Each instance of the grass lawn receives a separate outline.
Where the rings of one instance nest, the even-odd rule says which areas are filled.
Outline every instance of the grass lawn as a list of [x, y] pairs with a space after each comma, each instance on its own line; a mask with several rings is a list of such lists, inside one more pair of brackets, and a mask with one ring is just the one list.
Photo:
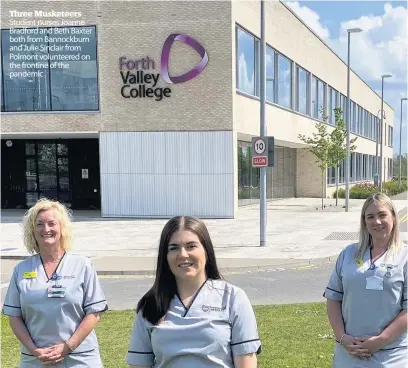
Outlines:
[[[311, 368], [327, 368], [331, 367], [333, 348], [332, 332], [327, 319], [325, 303], [315, 303], [313, 304], [303, 304], [258, 306], [254, 307], [257, 318], [259, 331], [263, 347], [262, 353], [259, 357], [259, 368], [265, 368]], [[99, 339], [102, 357], [105, 368], [127, 368], [126, 357], [134, 315], [134, 311], [109, 311], [104, 314], [97, 328], [97, 334]], [[2, 344], [1, 359], [1, 366], [9, 368], [18, 367], [20, 352], [19, 345], [10, 328], [6, 317], [2, 316], [1, 340]]]

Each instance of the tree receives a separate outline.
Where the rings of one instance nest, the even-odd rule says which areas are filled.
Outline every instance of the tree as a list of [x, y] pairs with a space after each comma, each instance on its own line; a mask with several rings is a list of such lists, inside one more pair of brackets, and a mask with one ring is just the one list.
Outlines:
[[[339, 168], [344, 161], [347, 157], [346, 141], [347, 133], [344, 120], [342, 118], [342, 112], [341, 108], [334, 108], [335, 120], [335, 127], [330, 135], [329, 160], [328, 167], [334, 167], [336, 174], [336, 207], [338, 204], [338, 186]], [[357, 148], [354, 144], [358, 138], [356, 137], [350, 140], [350, 152], [352, 152]]]
[[[325, 185], [324, 181], [325, 173], [329, 163], [330, 136], [327, 131], [327, 125], [323, 122], [319, 122], [315, 124], [318, 133], [313, 133], [313, 137], [307, 137], [304, 135], [299, 134], [298, 138], [311, 147], [306, 148], [317, 158], [316, 162], [321, 171], [322, 179], [322, 211], [324, 208], [324, 191]], [[327, 119], [324, 108], [321, 112], [325, 120]]]
[[398, 178], [399, 176], [399, 160], [402, 159], [401, 162], [401, 177], [404, 179], [408, 178], [407, 177], [407, 163], [408, 155], [406, 154], [402, 154], [401, 156], [399, 155], [395, 155], [393, 159], [393, 176], [394, 178]]

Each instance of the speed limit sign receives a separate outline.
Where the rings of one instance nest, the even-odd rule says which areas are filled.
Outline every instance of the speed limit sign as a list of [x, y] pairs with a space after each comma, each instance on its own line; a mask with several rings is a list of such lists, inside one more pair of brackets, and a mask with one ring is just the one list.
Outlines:
[[268, 165], [268, 144], [267, 137], [253, 137], [252, 140], [252, 166], [255, 167], [267, 167]]
[[265, 153], [266, 149], [266, 145], [265, 141], [261, 138], [257, 138], [254, 140], [253, 147], [254, 151], [259, 155], [263, 155]]

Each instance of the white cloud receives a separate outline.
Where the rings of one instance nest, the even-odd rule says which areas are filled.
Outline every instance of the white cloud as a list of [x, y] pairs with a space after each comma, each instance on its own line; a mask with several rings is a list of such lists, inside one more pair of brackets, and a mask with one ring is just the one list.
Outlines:
[[324, 40], [329, 39], [330, 33], [328, 29], [320, 23], [320, 18], [319, 14], [315, 12], [306, 6], [301, 6], [299, 2], [295, 1], [296, 2], [285, 2], [285, 4], [289, 6], [312, 30], [320, 37]]
[[400, 82], [405, 83], [407, 79], [407, 57], [408, 53], [407, 34], [408, 36], [407, 28], [408, 10], [404, 7], [394, 7], [390, 4], [385, 4], [384, 8], [384, 12], [381, 16], [367, 15], [362, 16], [358, 19], [345, 21], [340, 26], [340, 36], [338, 40], [329, 40], [329, 45], [333, 47], [340, 55], [344, 59], [346, 58], [347, 46], [347, 29], [357, 27], [361, 28], [363, 32], [351, 35], [351, 63], [353, 68], [364, 78], [370, 80], [376, 80], [383, 74], [390, 73], [394, 77], [387, 82], [391, 83]]
[[240, 53], [242, 54], [239, 57], [239, 89], [244, 92], [246, 92], [250, 94], [254, 94], [254, 71], [252, 70], [251, 80], [248, 76], [248, 71], [247, 64], [246, 62], [244, 53]]
[[[331, 38], [330, 32], [321, 22], [319, 14], [305, 6], [301, 6], [299, 2], [288, 2], [287, 5], [337, 53], [343, 60], [347, 61], [347, 29], [354, 28], [361, 28], [364, 32], [351, 34], [351, 68], [370, 85], [374, 83], [378, 86], [382, 74], [392, 74], [392, 78], [387, 79], [384, 94], [384, 99], [391, 104], [394, 109], [394, 152], [398, 152], [400, 115], [400, 99], [407, 96], [408, 42], [408, 9], [401, 6], [395, 6], [391, 3], [385, 3], [383, 15], [364, 15], [356, 19], [350, 19], [339, 24], [339, 35], [337, 39]], [[406, 121], [403, 125], [403, 151], [407, 149]], [[403, 119], [406, 119], [406, 111], [404, 107]]]

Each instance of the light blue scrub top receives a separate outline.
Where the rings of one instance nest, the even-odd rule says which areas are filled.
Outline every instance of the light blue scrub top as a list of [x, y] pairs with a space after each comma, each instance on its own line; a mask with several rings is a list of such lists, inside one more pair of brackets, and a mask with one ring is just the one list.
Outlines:
[[[358, 248], [358, 244], [351, 244], [340, 253], [324, 294], [326, 298], [342, 302], [341, 306], [345, 327], [345, 333], [354, 337], [365, 336], [378, 336], [390, 324], [401, 311], [407, 309], [407, 267], [408, 247], [404, 245], [399, 251], [393, 254], [387, 252], [374, 262], [375, 270], [370, 269], [370, 250], [366, 251], [359, 265], [354, 258]], [[373, 355], [370, 359], [365, 361], [352, 357], [340, 344], [336, 343], [334, 362], [334, 367], [344, 368], [367, 367], [406, 368], [407, 364], [406, 358], [408, 341], [407, 333], [403, 333], [400, 337]], [[375, 275], [382, 279], [383, 285], [383, 290], [367, 290], [367, 278]]]
[[196, 294], [190, 304], [190, 308], [186, 308], [177, 295], [173, 298], [164, 320], [157, 325], [153, 325], [142, 317], [141, 311], [136, 315], [127, 360], [128, 364], [139, 366], [150, 366], [157, 368], [234, 368], [233, 356], [236, 356], [260, 352], [261, 344], [258, 333], [256, 319], [250, 302], [244, 291], [238, 287], [221, 280], [207, 280]]
[[[9, 316], [21, 316], [34, 343], [38, 347], [47, 347], [68, 340], [76, 330], [86, 315], [107, 310], [107, 302], [98, 280], [95, 268], [89, 259], [83, 256], [66, 253], [55, 270], [59, 280], [48, 279], [39, 254], [30, 257], [16, 265], [9, 285], [2, 312]], [[96, 335], [93, 330], [78, 347], [64, 359], [62, 363], [49, 366], [54, 368], [81, 367], [98, 368], [103, 366], [99, 354], [99, 348]], [[33, 357], [31, 353], [21, 344], [21, 367], [44, 367], [37, 358]], [[65, 287], [65, 298], [48, 298], [48, 289], [55, 284]]]

